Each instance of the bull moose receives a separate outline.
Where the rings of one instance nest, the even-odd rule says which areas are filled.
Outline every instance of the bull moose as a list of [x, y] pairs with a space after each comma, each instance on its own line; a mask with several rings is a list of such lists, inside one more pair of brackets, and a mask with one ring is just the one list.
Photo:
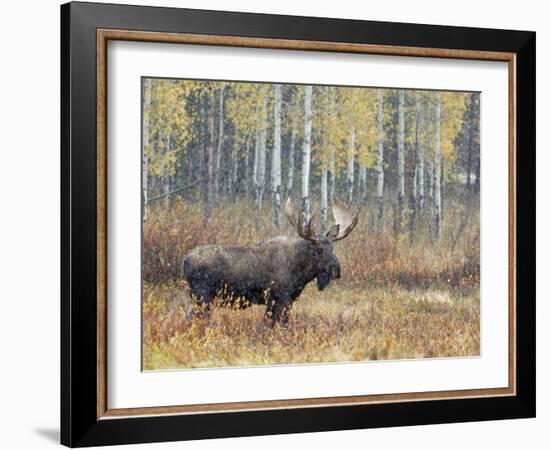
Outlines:
[[256, 304], [266, 304], [266, 317], [271, 319], [272, 325], [279, 323], [287, 328], [291, 308], [307, 284], [316, 278], [319, 291], [325, 289], [333, 279], [340, 278], [341, 269], [339, 261], [333, 251], [333, 243], [347, 237], [358, 223], [358, 213], [352, 215], [349, 210], [342, 205], [334, 205], [332, 209], [336, 224], [324, 235], [315, 232], [312, 218], [303, 223], [299, 216], [293, 218], [289, 201], [284, 208], [290, 223], [300, 238], [280, 236], [266, 240], [256, 245], [246, 246], [234, 246], [206, 245], [195, 248], [183, 260], [183, 274], [190, 288], [191, 305], [188, 315], [208, 315], [214, 298], [219, 298], [221, 305], [243, 308]]

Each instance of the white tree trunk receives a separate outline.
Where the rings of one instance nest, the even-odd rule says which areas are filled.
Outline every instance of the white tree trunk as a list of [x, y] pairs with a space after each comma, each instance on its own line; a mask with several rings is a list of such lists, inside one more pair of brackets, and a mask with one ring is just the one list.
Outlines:
[[321, 195], [320, 202], [321, 224], [321, 232], [325, 232], [327, 227], [328, 221], [328, 172], [327, 168], [323, 167], [321, 174]]
[[412, 196], [415, 201], [417, 200], [418, 196], [418, 168], [419, 167], [415, 166], [414, 171], [413, 181], [412, 192]]
[[[231, 157], [232, 167], [231, 174], [228, 178], [228, 194], [233, 201], [236, 199], [236, 192], [238, 175], [239, 161], [237, 154], [237, 146], [234, 142], [231, 153]], [[248, 152], [248, 139], [245, 147], [246, 152]]]
[[433, 220], [434, 214], [435, 216], [434, 195], [434, 168], [433, 159], [432, 161], [428, 161], [428, 192], [430, 207], [430, 216]]
[[303, 223], [308, 222], [310, 215], [309, 182], [311, 151], [312, 114], [312, 86], [305, 86], [304, 91], [304, 110], [305, 114], [304, 121], [304, 138], [302, 154], [301, 179], [301, 198], [302, 202], [301, 209], [301, 218]]
[[348, 153], [347, 156], [347, 184], [346, 188], [347, 192], [347, 200], [350, 205], [353, 201], [354, 174], [355, 143], [355, 130], [353, 127], [350, 132]]
[[367, 169], [365, 165], [360, 163], [359, 170], [360, 192], [360, 203], [364, 203], [366, 199], [367, 185]]
[[329, 167], [328, 182], [328, 201], [329, 205], [333, 205], [334, 203], [335, 177], [335, 152], [333, 148], [330, 153]]
[[263, 195], [265, 187], [266, 154], [267, 136], [267, 125], [268, 121], [267, 116], [267, 96], [264, 94], [264, 102], [262, 108], [262, 118], [263, 118], [259, 135], [259, 147], [257, 175], [257, 202], [258, 212], [261, 211], [263, 200]]
[[294, 176], [295, 154], [295, 146], [296, 138], [294, 129], [292, 129], [291, 132], [290, 144], [288, 160], [287, 178], [286, 193], [287, 197], [291, 196], [293, 188]]
[[216, 156], [216, 164], [215, 169], [216, 173], [214, 174], [215, 180], [215, 189], [216, 197], [220, 195], [221, 164], [223, 144], [224, 140], [224, 86], [219, 87], [219, 105], [218, 109], [219, 113], [219, 121], [218, 138]]
[[418, 158], [417, 178], [418, 198], [418, 206], [420, 214], [422, 214], [424, 209], [425, 183], [424, 168], [424, 158], [422, 153], [419, 149]]
[[[244, 185], [246, 198], [248, 201], [251, 197], [251, 186], [253, 189], [254, 181], [250, 181], [251, 179], [254, 180], [253, 175], [251, 175], [250, 152], [251, 148], [250, 143], [248, 143], [245, 151], [244, 166], [244, 178], [245, 182]], [[235, 186], [237, 182], [235, 178]], [[252, 196], [254, 195], [252, 192]], [[252, 139], [252, 137], [249, 138]]]
[[282, 101], [281, 92], [281, 86], [278, 84], [274, 84], [274, 97], [275, 101], [274, 108], [274, 145], [272, 155], [272, 177], [271, 177], [273, 197], [274, 215], [274, 222], [278, 229], [281, 225], [281, 105]]
[[416, 204], [420, 215], [423, 213], [424, 203], [424, 157], [422, 153], [422, 149], [420, 147], [420, 127], [422, 110], [420, 94], [416, 93], [416, 100], [415, 112], [416, 116], [415, 137], [415, 149], [417, 165], [416, 164], [415, 183]]
[[378, 89], [377, 98], [377, 144], [378, 146], [377, 151], [376, 168], [375, 168], [377, 175], [377, 190], [376, 194], [378, 210], [378, 221], [379, 227], [382, 225], [384, 210], [383, 187], [384, 189], [384, 167], [383, 169], [384, 153], [383, 112], [383, 91]]
[[444, 163], [445, 162], [441, 161], [440, 168], [440, 223], [442, 227], [442, 222], [444, 221], [446, 209], [445, 207], [446, 195], [445, 197], [446, 189], [446, 180], [444, 167]]
[[155, 177], [155, 189], [157, 195], [162, 195], [164, 192], [163, 174], [165, 173], [165, 156], [166, 152], [164, 131], [159, 129], [156, 139], [155, 154], [159, 161], [159, 169], [158, 173]]
[[255, 203], [257, 200], [257, 194], [258, 176], [259, 158], [260, 150], [259, 152], [260, 144], [260, 133], [258, 129], [255, 133], [254, 159], [253, 163], [252, 176], [253, 194]]
[[436, 128], [435, 133], [434, 166], [434, 180], [435, 224], [436, 237], [439, 239], [441, 236], [441, 220], [442, 216], [441, 205], [441, 151], [440, 144], [441, 110], [441, 93], [438, 93], [436, 97], [435, 126]]
[[[171, 189], [171, 176], [167, 174], [163, 174], [163, 194], [165, 195], [164, 200], [165, 206], [168, 207], [170, 202], [169, 203], [170, 198], [169, 193]], [[171, 134], [168, 134], [166, 138], [166, 148], [165, 153], [167, 154], [170, 152], [172, 144], [172, 138]]]
[[260, 118], [261, 106], [259, 101], [256, 106], [256, 126], [255, 137], [254, 158], [253, 165], [252, 178], [253, 192], [254, 204], [256, 208], [256, 213], [258, 213], [258, 207], [261, 203], [260, 192], [260, 174], [262, 138], [261, 128], [262, 124]]
[[214, 188], [213, 180], [214, 164], [214, 147], [215, 117], [214, 105], [215, 103], [215, 95], [208, 92], [204, 92], [203, 104], [206, 120], [205, 138], [206, 140], [204, 148], [203, 161], [203, 197], [204, 215], [205, 219], [209, 219], [211, 214], [212, 206], [212, 200]]
[[145, 78], [143, 90], [143, 100], [144, 104], [143, 109], [143, 127], [142, 170], [142, 196], [143, 208], [142, 212], [144, 221], [147, 218], [148, 208], [148, 203], [149, 159], [148, 150], [150, 143], [150, 119], [151, 89], [151, 80]]
[[399, 221], [398, 226], [399, 228], [403, 220], [403, 216], [405, 192], [404, 174], [405, 164], [405, 151], [404, 147], [405, 131], [404, 111], [405, 99], [405, 91], [400, 89], [399, 93], [398, 116], [398, 124], [399, 128], [398, 137], [398, 155], [397, 165], [398, 187], [397, 195], [398, 205], [398, 217]]

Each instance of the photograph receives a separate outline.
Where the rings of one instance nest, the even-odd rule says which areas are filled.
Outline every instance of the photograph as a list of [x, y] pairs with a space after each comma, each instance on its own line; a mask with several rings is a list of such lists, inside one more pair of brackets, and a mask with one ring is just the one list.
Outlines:
[[141, 76], [141, 193], [142, 233], [141, 263], [142, 371], [229, 367], [474, 357], [480, 357], [480, 92], [426, 90], [387, 86], [337, 86], [226, 80], [186, 79]]

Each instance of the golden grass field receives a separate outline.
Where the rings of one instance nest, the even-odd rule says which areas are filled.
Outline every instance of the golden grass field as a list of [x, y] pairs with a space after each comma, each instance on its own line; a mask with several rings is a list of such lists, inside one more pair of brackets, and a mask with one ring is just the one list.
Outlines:
[[444, 357], [479, 355], [479, 296], [454, 297], [445, 291], [423, 289], [411, 291], [400, 288], [363, 290], [355, 289], [340, 289], [336, 284], [326, 291], [318, 292], [315, 286], [308, 286], [293, 309], [288, 331], [277, 325], [273, 328], [262, 320], [265, 307], [254, 306], [246, 310], [233, 310], [226, 308], [214, 308], [209, 320], [185, 320], [186, 300], [182, 301], [182, 287], [174, 283], [144, 287], [144, 345], [143, 370], [244, 365], [262, 365]]
[[[251, 244], [278, 233], [269, 222], [270, 215], [257, 227], [249, 220], [227, 207], [215, 212], [207, 225], [203, 222], [199, 211], [180, 202], [168, 212], [160, 208], [151, 214], [144, 226], [143, 273], [143, 370], [160, 370], [182, 368], [263, 365], [468, 356], [480, 355], [479, 253], [479, 215], [467, 215], [458, 208], [449, 210], [441, 241], [434, 243], [427, 228], [418, 231], [412, 241], [405, 232], [396, 234], [389, 227], [379, 232], [372, 231], [372, 219], [364, 212], [359, 224], [347, 240], [335, 244], [335, 252], [342, 265], [342, 277], [320, 293], [314, 283], [309, 284], [292, 309], [288, 331], [278, 325], [272, 328], [264, 319], [265, 306], [254, 306], [244, 310], [214, 307], [209, 319], [187, 320], [188, 293], [185, 282], [178, 277], [183, 256], [195, 246], [207, 243], [232, 244]], [[282, 233], [291, 235], [292, 231], [287, 227]]]

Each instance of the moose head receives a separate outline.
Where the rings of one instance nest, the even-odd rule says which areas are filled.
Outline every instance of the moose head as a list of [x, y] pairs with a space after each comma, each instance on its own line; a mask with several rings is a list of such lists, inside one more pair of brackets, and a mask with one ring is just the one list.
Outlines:
[[333, 243], [347, 237], [358, 223], [359, 210], [353, 214], [344, 204], [337, 203], [332, 206], [332, 212], [335, 223], [326, 233], [316, 233], [314, 223], [314, 214], [307, 221], [302, 220], [299, 213], [295, 214], [292, 211], [292, 207], [290, 199], [288, 199], [285, 206], [285, 212], [289, 222], [296, 231], [299, 236], [311, 244], [309, 249], [312, 257], [317, 275], [317, 284], [319, 291], [327, 287], [331, 280], [340, 278], [341, 272], [340, 262], [333, 251]]

